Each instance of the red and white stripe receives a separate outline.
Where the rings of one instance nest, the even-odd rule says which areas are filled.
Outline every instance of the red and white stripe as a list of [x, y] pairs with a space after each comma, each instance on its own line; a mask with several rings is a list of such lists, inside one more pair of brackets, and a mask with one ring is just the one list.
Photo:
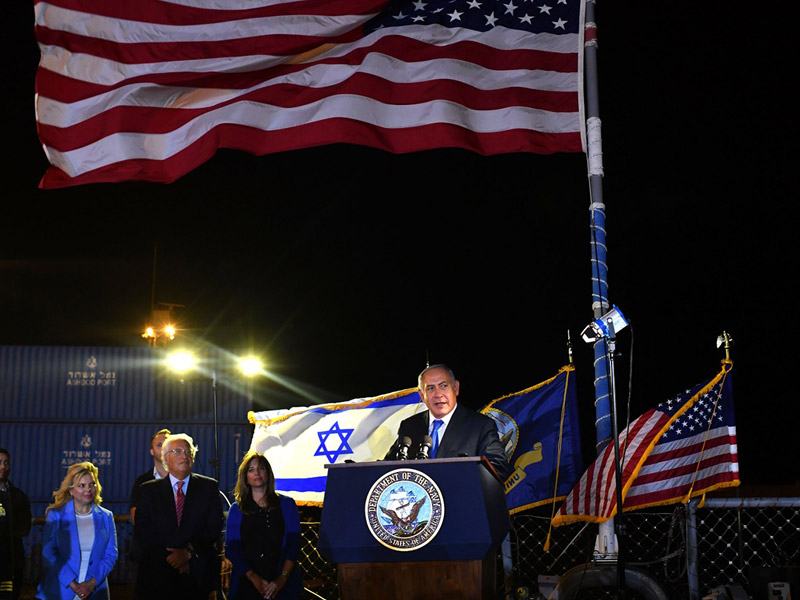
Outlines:
[[36, 33], [42, 55], [37, 76], [36, 111], [40, 139], [51, 165], [41, 187], [58, 187], [92, 182], [132, 180], [172, 181], [209, 159], [218, 148], [233, 148], [260, 154], [338, 142], [368, 145], [396, 153], [443, 147], [463, 147], [482, 153], [581, 151], [581, 41], [578, 35], [533, 34], [501, 27], [485, 32], [429, 24], [381, 29], [362, 38], [362, 26], [386, 5], [375, 0], [323, 0], [260, 2], [75, 0], [52, 0], [35, 2]]
[[[554, 526], [580, 520], [605, 521], [616, 513], [617, 503], [617, 489], [613, 444], [608, 444], [595, 461], [584, 474], [574, 489], [565, 500], [553, 521]], [[628, 485], [636, 468], [654, 443], [655, 439], [671, 419], [670, 415], [655, 409], [651, 409], [631, 423], [629, 428], [618, 435], [622, 467], [623, 492]]]
[[721, 484], [738, 481], [738, 452], [735, 427], [719, 427], [673, 442], [656, 445], [641, 467], [638, 475], [625, 496], [624, 509], [627, 510], [660, 504], [684, 498], [691, 492], [692, 497]]

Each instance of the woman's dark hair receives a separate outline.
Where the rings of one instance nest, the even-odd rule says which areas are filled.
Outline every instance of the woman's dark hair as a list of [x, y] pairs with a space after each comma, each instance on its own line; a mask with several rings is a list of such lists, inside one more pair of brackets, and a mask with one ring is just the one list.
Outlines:
[[248, 471], [251, 461], [255, 460], [258, 464], [266, 469], [267, 476], [266, 481], [266, 492], [267, 502], [269, 506], [276, 506], [279, 502], [279, 497], [275, 491], [275, 478], [271, 467], [265, 456], [254, 451], [248, 451], [243, 458], [238, 470], [238, 474], [237, 481], [234, 492], [234, 496], [242, 513], [252, 514], [258, 510], [258, 506], [253, 499], [252, 490], [247, 481], [247, 477]]

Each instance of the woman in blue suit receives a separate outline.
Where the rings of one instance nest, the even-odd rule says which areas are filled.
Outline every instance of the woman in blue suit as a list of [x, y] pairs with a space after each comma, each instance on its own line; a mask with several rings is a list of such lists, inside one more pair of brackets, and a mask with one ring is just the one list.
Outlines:
[[301, 597], [302, 589], [301, 572], [297, 564], [300, 541], [300, 526], [298, 510], [293, 498], [276, 494], [274, 474], [265, 456], [250, 450], [244, 457], [238, 471], [238, 479], [234, 494], [236, 501], [229, 509], [226, 532], [226, 554], [232, 564], [230, 580], [230, 600], [296, 600]]
[[71, 465], [58, 490], [54, 492], [54, 502], [47, 508], [42, 553], [45, 574], [37, 590], [36, 598], [43, 600], [107, 600], [109, 596], [107, 577], [116, 562], [118, 554], [113, 516], [111, 512], [99, 506], [102, 500], [97, 468], [90, 461]]

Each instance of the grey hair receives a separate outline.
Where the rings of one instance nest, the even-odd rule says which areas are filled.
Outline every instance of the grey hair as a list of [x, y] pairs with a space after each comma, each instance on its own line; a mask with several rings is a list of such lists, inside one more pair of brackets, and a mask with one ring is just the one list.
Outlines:
[[444, 364], [436, 364], [427, 367], [419, 374], [418, 379], [418, 385], [419, 389], [422, 389], [422, 380], [424, 375], [428, 372], [434, 370], [444, 370], [448, 375], [450, 379], [451, 384], [455, 386], [456, 378], [454, 372], [448, 366]]
[[173, 442], [182, 440], [186, 442], [189, 446], [191, 456], [193, 461], [199, 449], [194, 443], [193, 439], [188, 434], [182, 433], [175, 434], [171, 434], [167, 436], [162, 445], [162, 464], [167, 470], [166, 457], [169, 452], [170, 446]]

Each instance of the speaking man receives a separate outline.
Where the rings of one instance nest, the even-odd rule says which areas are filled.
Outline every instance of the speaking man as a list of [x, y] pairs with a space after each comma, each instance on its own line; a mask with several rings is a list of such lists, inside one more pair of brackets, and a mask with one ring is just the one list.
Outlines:
[[416, 457], [420, 450], [424, 436], [430, 436], [433, 441], [428, 455], [432, 458], [448, 458], [462, 456], [486, 456], [502, 481], [510, 475], [511, 471], [504, 449], [499, 439], [497, 426], [491, 418], [458, 405], [459, 384], [450, 368], [441, 363], [424, 369], [417, 378], [421, 396], [428, 410], [403, 420], [399, 426], [398, 439], [386, 455], [385, 459], [396, 459], [402, 437], [408, 437], [412, 442], [408, 452], [409, 459]]
[[179, 598], [205, 600], [218, 591], [220, 576], [220, 562], [218, 546], [223, 526], [223, 514], [217, 480], [191, 473], [197, 449], [191, 437], [183, 433], [168, 435], [162, 447], [163, 463], [168, 473], [167, 477], [142, 484], [138, 494], [134, 528], [134, 537], [141, 550], [135, 593], [136, 598], [151, 600], [155, 598]]

